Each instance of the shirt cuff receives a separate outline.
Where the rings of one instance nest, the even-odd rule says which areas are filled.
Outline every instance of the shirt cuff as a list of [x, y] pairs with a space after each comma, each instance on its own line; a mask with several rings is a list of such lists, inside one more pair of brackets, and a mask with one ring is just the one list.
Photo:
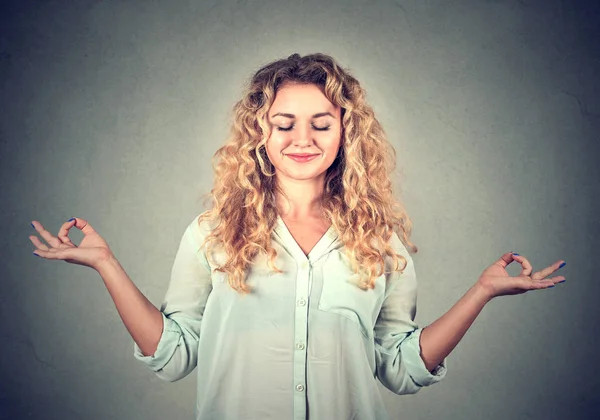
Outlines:
[[161, 313], [163, 320], [163, 330], [155, 353], [152, 355], [145, 356], [135, 341], [134, 342], [134, 357], [148, 366], [152, 370], [155, 372], [161, 370], [169, 361], [173, 356], [177, 348], [181, 343], [182, 332], [176, 322], [166, 317], [164, 313]]
[[438, 382], [445, 377], [447, 369], [446, 368], [446, 358], [444, 358], [440, 364], [434, 368], [432, 372], [427, 369], [423, 360], [421, 357], [420, 336], [423, 328], [418, 328], [407, 337], [401, 344], [401, 354], [407, 370], [414, 382], [421, 386], [427, 386]]

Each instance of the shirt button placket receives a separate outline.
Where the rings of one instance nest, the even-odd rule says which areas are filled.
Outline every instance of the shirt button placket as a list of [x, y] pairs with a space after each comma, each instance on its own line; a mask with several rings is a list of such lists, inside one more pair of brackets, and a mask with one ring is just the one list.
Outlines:
[[294, 339], [296, 348], [294, 352], [294, 384], [295, 388], [294, 397], [294, 420], [303, 420], [307, 418], [306, 407], [306, 344], [308, 329], [308, 317], [309, 289], [311, 270], [309, 260], [304, 261], [299, 261], [296, 286], [295, 329]]

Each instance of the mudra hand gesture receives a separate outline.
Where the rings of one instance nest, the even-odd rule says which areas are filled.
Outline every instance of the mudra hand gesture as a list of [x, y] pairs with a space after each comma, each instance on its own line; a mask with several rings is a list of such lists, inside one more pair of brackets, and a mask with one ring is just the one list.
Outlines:
[[[546, 278], [565, 265], [564, 261], [560, 260], [541, 270], [534, 273], [532, 266], [525, 256], [509, 252], [504, 255], [485, 270], [484, 270], [477, 282], [485, 290], [489, 293], [489, 298], [491, 299], [497, 296], [521, 294], [531, 290], [543, 289], [552, 287], [557, 283], [565, 282], [565, 276], [557, 276], [550, 278]], [[509, 276], [505, 268], [514, 261], [522, 265], [522, 269], [519, 275], [514, 277]]]
[[[81, 218], [73, 218], [63, 224], [59, 230], [57, 236], [53, 236], [40, 222], [34, 220], [31, 224], [40, 235], [49, 245], [42, 243], [35, 234], [28, 237], [37, 248], [33, 254], [48, 259], [63, 260], [66, 262], [85, 266], [93, 268], [97, 270], [100, 265], [112, 257], [112, 252], [106, 242], [94, 229], [87, 221]], [[69, 230], [75, 227], [83, 233], [84, 237], [79, 245], [75, 245], [68, 236]]]

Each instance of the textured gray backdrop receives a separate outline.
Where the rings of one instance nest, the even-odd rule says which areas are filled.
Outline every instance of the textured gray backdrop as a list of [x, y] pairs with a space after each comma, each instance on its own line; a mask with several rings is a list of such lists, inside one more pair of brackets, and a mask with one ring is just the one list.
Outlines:
[[447, 379], [413, 396], [397, 396], [381, 388], [393, 419], [586, 419], [599, 414], [598, 321], [599, 196], [600, 55], [597, 51], [599, 2], [545, 0], [441, 1], [95, 1], [3, 1], [0, 16], [1, 143], [0, 148], [1, 202], [0, 335], [0, 419], [192, 419], [196, 372], [176, 383], [161, 382], [133, 358], [133, 345], [98, 275], [89, 268], [33, 257], [29, 221], [38, 219], [54, 233], [71, 216], [85, 217], [106, 239], [137, 286], [158, 306], [164, 295], [177, 246], [187, 222], [204, 208], [200, 196], [210, 190], [213, 179], [210, 158], [227, 134], [231, 106], [239, 98], [244, 81], [263, 64], [292, 53], [329, 52], [358, 77], [398, 154], [398, 183], [415, 226], [412, 239], [421, 249], [414, 257], [420, 284], [418, 322], [424, 326], [443, 314], [503, 252], [516, 251], [531, 259], [535, 270], [562, 258], [567, 282], [552, 289], [496, 299], [489, 304], [449, 358]]

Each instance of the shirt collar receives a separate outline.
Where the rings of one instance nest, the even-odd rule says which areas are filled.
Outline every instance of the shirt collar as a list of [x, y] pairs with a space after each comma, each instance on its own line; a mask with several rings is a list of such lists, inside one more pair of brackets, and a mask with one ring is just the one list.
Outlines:
[[332, 224], [309, 253], [308, 256], [306, 256], [292, 235], [280, 216], [278, 215], [275, 227], [273, 232], [278, 237], [279, 241], [286, 251], [299, 263], [307, 261], [307, 260], [312, 264], [325, 255], [332, 249], [341, 245], [338, 234]]

